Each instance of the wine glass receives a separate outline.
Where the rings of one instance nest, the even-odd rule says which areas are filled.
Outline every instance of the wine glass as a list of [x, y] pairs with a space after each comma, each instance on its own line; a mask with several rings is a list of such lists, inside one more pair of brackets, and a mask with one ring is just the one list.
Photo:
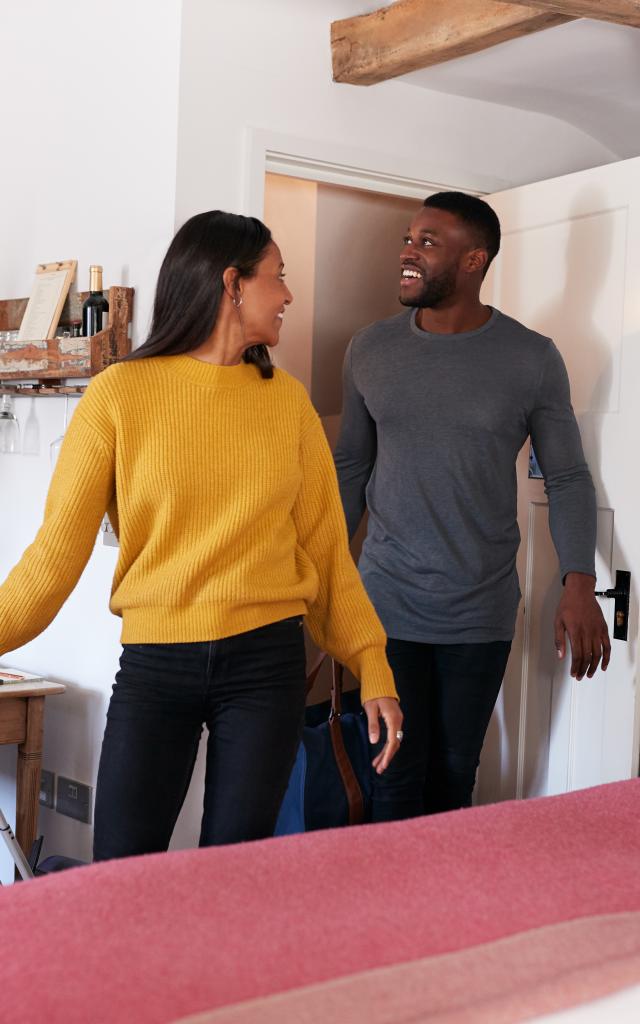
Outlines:
[[0, 453], [9, 454], [20, 454], [20, 430], [18, 421], [13, 410], [13, 396], [5, 394], [1, 396], [0, 405]]
[[68, 421], [68, 414], [69, 396], [65, 394], [64, 418], [63, 431], [50, 445], [50, 459], [52, 471], [54, 469], [57, 461], [67, 427]]
[[36, 408], [35, 397], [32, 396], [31, 401], [30, 411], [24, 427], [22, 451], [23, 455], [39, 455], [40, 451], [40, 432], [39, 423], [36, 412]]

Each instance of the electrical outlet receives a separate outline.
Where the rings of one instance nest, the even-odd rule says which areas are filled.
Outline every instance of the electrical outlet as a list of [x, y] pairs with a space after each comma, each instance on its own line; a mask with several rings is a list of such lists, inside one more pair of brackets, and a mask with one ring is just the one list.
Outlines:
[[119, 547], [118, 539], [114, 531], [107, 515], [105, 515], [101, 524], [101, 529], [103, 545], [115, 547]]
[[41, 775], [39, 797], [39, 805], [49, 808], [54, 808], [55, 774], [49, 770], [41, 769]]
[[62, 776], [58, 776], [56, 803], [56, 811], [85, 823], [91, 824], [92, 813], [92, 787]]

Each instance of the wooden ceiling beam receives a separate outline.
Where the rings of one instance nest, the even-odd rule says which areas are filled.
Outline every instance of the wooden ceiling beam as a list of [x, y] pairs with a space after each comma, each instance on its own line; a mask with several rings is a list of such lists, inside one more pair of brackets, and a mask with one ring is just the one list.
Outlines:
[[470, 54], [508, 40], [562, 24], [573, 19], [557, 12], [489, 0], [399, 0], [394, 4], [369, 14], [333, 22], [331, 28], [331, 38], [334, 81], [362, 85], [373, 84], [439, 63]]
[[510, 0], [512, 3], [575, 17], [586, 18], [607, 21], [632, 27], [640, 27], [640, 0]]

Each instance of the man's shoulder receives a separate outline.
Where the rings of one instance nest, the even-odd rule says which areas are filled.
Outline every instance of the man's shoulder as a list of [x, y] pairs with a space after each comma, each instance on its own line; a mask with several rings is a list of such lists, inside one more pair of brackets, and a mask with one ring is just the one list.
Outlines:
[[494, 329], [508, 339], [521, 345], [526, 345], [543, 355], [553, 343], [551, 338], [525, 325], [519, 321], [498, 310]]
[[413, 309], [406, 309], [387, 318], [370, 323], [356, 332], [352, 340], [352, 345], [360, 350], [376, 344], [386, 342], [390, 337], [410, 331], [410, 323]]

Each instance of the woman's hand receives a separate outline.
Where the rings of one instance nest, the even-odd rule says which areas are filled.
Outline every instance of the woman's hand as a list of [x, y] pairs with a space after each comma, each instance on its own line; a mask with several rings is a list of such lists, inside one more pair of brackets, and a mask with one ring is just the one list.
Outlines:
[[399, 748], [402, 737], [402, 729], [403, 715], [397, 700], [393, 698], [382, 697], [366, 701], [363, 706], [368, 720], [369, 740], [371, 744], [378, 743], [380, 736], [380, 716], [385, 721], [387, 735], [387, 740], [381, 752], [377, 755], [372, 764], [377, 773], [381, 774], [387, 767]]

